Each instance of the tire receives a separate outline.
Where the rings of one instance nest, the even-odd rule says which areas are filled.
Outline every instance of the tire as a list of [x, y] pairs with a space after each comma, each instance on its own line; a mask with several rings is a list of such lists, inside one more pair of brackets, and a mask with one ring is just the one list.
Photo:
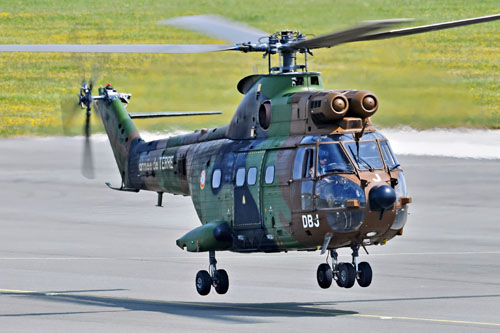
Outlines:
[[339, 287], [350, 288], [354, 285], [356, 276], [356, 273], [354, 268], [352, 264], [348, 263], [340, 263], [338, 267], [338, 275], [337, 284]]
[[359, 286], [362, 287], [367, 287], [371, 284], [372, 280], [372, 270], [370, 265], [366, 262], [362, 262], [358, 264], [358, 266], [359, 272], [357, 280]]
[[200, 295], [204, 296], [208, 295], [211, 289], [212, 284], [212, 280], [208, 272], [204, 270], [202, 270], [197, 273], [195, 281], [195, 284], [197, 291]]
[[332, 271], [330, 265], [326, 263], [325, 263], [318, 265], [317, 274], [317, 280], [318, 284], [321, 288], [326, 289], [330, 287], [332, 283], [333, 277]]
[[223, 269], [221, 269], [215, 271], [215, 289], [218, 294], [224, 294], [228, 291], [229, 285], [229, 280], [227, 272]]

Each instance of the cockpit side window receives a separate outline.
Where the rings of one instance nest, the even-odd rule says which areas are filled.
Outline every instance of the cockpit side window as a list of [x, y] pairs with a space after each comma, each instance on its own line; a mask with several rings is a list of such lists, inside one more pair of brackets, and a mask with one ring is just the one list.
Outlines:
[[386, 165], [389, 169], [390, 170], [399, 169], [400, 165], [393, 152], [390, 146], [388, 141], [384, 140], [379, 142], [383, 157]]
[[312, 178], [314, 175], [314, 162], [315, 156], [314, 149], [310, 148], [309, 148], [305, 150], [303, 173], [302, 176], [304, 178]]
[[319, 146], [318, 159], [318, 174], [321, 175], [329, 173], [354, 173], [354, 168], [347, 157], [339, 144], [322, 144]]
[[293, 170], [293, 179], [312, 178], [314, 173], [315, 151], [314, 147], [300, 147], [297, 151], [295, 158]]

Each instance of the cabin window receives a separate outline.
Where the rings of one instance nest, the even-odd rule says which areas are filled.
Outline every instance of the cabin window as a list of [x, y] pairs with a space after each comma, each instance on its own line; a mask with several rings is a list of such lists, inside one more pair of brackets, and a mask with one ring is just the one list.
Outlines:
[[237, 170], [236, 177], [236, 186], [238, 187], [243, 186], [243, 185], [245, 181], [245, 168], [240, 168]]
[[257, 176], [257, 168], [255, 167], [251, 167], [248, 171], [247, 180], [247, 184], [250, 185], [254, 185], [256, 184]]
[[[226, 170], [233, 170], [236, 159], [236, 155], [232, 153], [227, 153], [229, 154], [224, 155], [222, 168]], [[233, 172], [225, 172], [224, 174], [223, 181], [226, 183], [231, 183], [233, 180]]]
[[266, 168], [265, 177], [265, 183], [268, 184], [272, 184], [274, 181], [274, 177], [275, 169], [274, 165], [271, 165]]
[[221, 170], [219, 169], [217, 169], [213, 171], [212, 178], [212, 188], [215, 189], [219, 188], [221, 183]]
[[319, 80], [318, 76], [311, 76], [311, 85], [319, 85]]

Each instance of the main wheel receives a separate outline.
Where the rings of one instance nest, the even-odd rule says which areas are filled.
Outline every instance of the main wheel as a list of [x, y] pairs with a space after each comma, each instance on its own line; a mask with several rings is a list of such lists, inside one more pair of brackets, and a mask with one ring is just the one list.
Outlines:
[[331, 286], [333, 277], [331, 268], [329, 264], [325, 263], [318, 265], [317, 274], [317, 281], [320, 287], [324, 289], [326, 289], [330, 287]]
[[215, 289], [218, 294], [224, 294], [228, 291], [229, 285], [229, 280], [227, 272], [223, 269], [220, 269], [215, 271]]
[[202, 270], [197, 273], [195, 283], [197, 291], [200, 295], [204, 296], [208, 294], [209, 294], [212, 284], [212, 280], [208, 272], [204, 270]]
[[350, 288], [354, 285], [356, 274], [355, 270], [352, 264], [348, 263], [340, 263], [338, 266], [338, 275], [337, 284], [339, 287]]
[[372, 278], [372, 270], [370, 265], [366, 262], [362, 262], [358, 264], [359, 273], [357, 277], [357, 281], [359, 286], [363, 287], [367, 287], [371, 284]]

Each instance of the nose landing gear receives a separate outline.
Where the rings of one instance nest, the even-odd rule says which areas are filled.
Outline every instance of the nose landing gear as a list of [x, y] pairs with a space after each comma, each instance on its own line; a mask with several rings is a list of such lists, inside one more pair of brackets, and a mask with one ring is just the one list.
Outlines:
[[223, 269], [216, 270], [216, 266], [215, 251], [210, 251], [209, 253], [210, 271], [210, 275], [206, 270], [202, 270], [197, 273], [195, 281], [195, 285], [198, 293], [203, 296], [208, 295], [212, 287], [212, 285], [218, 294], [224, 294], [228, 291], [229, 285], [229, 280], [227, 272]]
[[334, 279], [338, 286], [345, 288], [351, 288], [357, 280], [359, 286], [363, 287], [367, 287], [371, 284], [372, 278], [372, 270], [370, 265], [366, 262], [359, 263], [359, 245], [352, 245], [352, 263], [338, 263], [338, 255], [335, 249], [329, 250], [332, 258], [332, 264], [331, 266], [327, 263], [320, 264], [317, 271], [317, 280], [320, 287], [326, 289], [330, 287]]

